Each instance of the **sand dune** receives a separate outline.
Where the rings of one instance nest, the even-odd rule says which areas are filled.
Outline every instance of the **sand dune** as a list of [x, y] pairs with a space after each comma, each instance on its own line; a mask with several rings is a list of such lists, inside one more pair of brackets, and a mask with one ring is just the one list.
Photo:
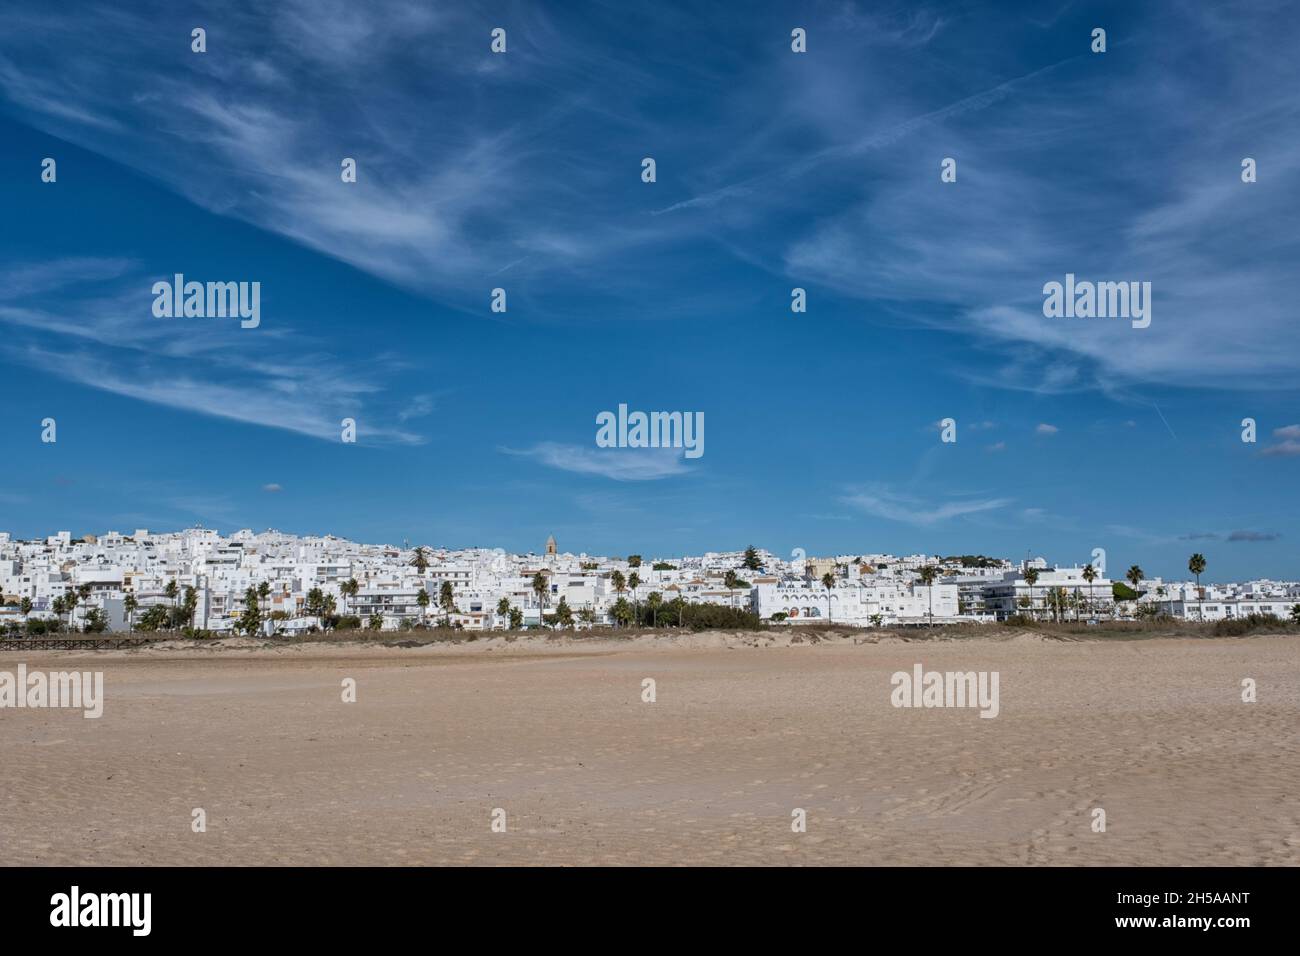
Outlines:
[[[718, 633], [671, 639], [485, 641], [423, 648], [327, 645], [30, 654], [21, 658], [30, 668], [104, 670], [106, 704], [98, 721], [67, 710], [0, 710], [0, 844], [6, 864], [1300, 864], [1300, 642], [1293, 638], [1046, 642], [1028, 635], [997, 640], [860, 642], [860, 635], [809, 644]], [[920, 663], [927, 669], [998, 671], [1001, 709], [993, 720], [974, 710], [897, 708], [890, 704], [890, 675]], [[1259, 702], [1242, 703], [1241, 680], [1257, 681]], [[345, 676], [357, 681], [357, 703], [340, 700]], [[192, 811], [206, 810], [207, 833], [191, 832]], [[791, 832], [793, 809], [806, 810], [807, 832]], [[506, 811], [506, 833], [491, 832], [493, 808]], [[643, 678], [656, 680], [656, 702], [641, 702]], [[1092, 832], [1092, 810], [1106, 810], [1107, 832]], [[0, 670], [15, 670], [20, 657], [6, 653]]]

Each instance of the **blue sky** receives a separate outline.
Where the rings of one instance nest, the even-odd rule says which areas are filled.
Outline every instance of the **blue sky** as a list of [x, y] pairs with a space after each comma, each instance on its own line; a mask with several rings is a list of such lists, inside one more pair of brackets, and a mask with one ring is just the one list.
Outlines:
[[[1300, 443], [1298, 277], [1300, 25], [1283, 4], [900, 4], [747, 4], [733, 12], [669, 3], [435, 5], [390, 3], [62, 4], [9, 3], [0, 12], [0, 443], [0, 528], [25, 536], [204, 525], [339, 534], [362, 540], [537, 549], [551, 532], [571, 551], [669, 555], [758, 545], [781, 553], [985, 552], [1080, 564], [1104, 546], [1112, 566], [1140, 563], [1149, 575], [1181, 573], [1191, 550], [1207, 554], [1210, 579], [1298, 576]], [[618, 407], [704, 412], [707, 452], [698, 460], [595, 447], [595, 415]], [[1041, 286], [1070, 272], [1081, 278], [1152, 281], [1153, 324], [1044, 318]], [[261, 281], [262, 324], [153, 317], [151, 284], [178, 271], [193, 279]], [[959, 441], [941, 445], [936, 421], [956, 418]], [[339, 442], [340, 418], [358, 420], [358, 444]], [[58, 443], [40, 443], [40, 419], [58, 420]], [[358, 183], [340, 182], [342, 157], [358, 159]], [[493, 27], [507, 29], [507, 54], [488, 51]], [[789, 312], [794, 286], [808, 290], [807, 314]], [[507, 289], [508, 312], [489, 311], [491, 288]], [[808, 53], [790, 52], [792, 28], [808, 30]], [[958, 160], [958, 182], [940, 183], [942, 158]], [[1245, 416], [1258, 420], [1259, 443], [1240, 442]], [[1106, 54], [1088, 50], [1095, 26], [1108, 30]], [[1256, 159], [1260, 181], [1242, 184], [1240, 161]], [[208, 53], [190, 52], [193, 27], [206, 28]], [[57, 183], [39, 180], [45, 156], [58, 160]], [[657, 183], [640, 181], [644, 156], [657, 160]]]

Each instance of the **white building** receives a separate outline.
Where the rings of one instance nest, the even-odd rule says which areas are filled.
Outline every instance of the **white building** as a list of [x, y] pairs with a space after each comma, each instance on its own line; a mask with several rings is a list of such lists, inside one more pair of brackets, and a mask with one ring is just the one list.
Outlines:
[[[212, 529], [194, 528], [177, 532], [115, 531], [75, 540], [67, 530], [37, 540], [18, 540], [0, 531], [0, 624], [23, 626], [27, 620], [53, 620], [56, 599], [77, 596], [77, 610], [62, 619], [80, 627], [90, 609], [101, 610], [114, 630], [127, 626], [126, 598], [136, 601], [135, 623], [153, 606], [175, 607], [194, 588], [196, 628], [219, 632], [231, 631], [243, 612], [248, 588], [269, 588], [258, 609], [285, 632], [312, 628], [321, 623], [305, 611], [313, 588], [334, 598], [336, 613], [359, 616], [364, 626], [376, 614], [386, 629], [447, 620], [466, 629], [505, 627], [510, 619], [496, 611], [503, 598], [532, 626], [553, 615], [562, 600], [574, 613], [575, 622], [607, 624], [619, 598], [642, 605], [656, 591], [666, 605], [675, 599], [755, 611], [763, 620], [864, 626], [1001, 619], [1023, 612], [1031, 597], [1035, 617], [1051, 617], [1052, 595], [1066, 595], [1069, 616], [1132, 614], [1141, 606], [1177, 616], [1211, 621], [1263, 613], [1285, 618], [1300, 600], [1300, 583], [1267, 580], [1196, 587], [1190, 582], [1145, 581], [1139, 602], [1122, 602], [1117, 612], [1109, 578], [1084, 581], [1081, 568], [1051, 568], [1042, 557], [1026, 563], [1039, 573], [1032, 587], [1010, 562], [982, 556], [893, 555], [874, 553], [817, 558], [797, 552], [789, 562], [760, 550], [761, 571], [745, 570], [743, 550], [646, 559], [634, 569], [626, 559], [571, 553], [510, 554], [500, 549], [425, 549], [427, 567], [419, 571], [413, 548], [245, 529], [225, 536]], [[627, 581], [635, 572], [641, 583], [620, 593], [612, 585], [615, 570]], [[921, 568], [936, 567], [941, 574], [931, 589], [919, 582]], [[452, 588], [451, 610], [439, 606], [444, 583]], [[355, 599], [342, 593], [349, 579], [360, 585]], [[532, 588], [539, 572], [546, 585], [541, 597]], [[830, 591], [821, 584], [822, 573], [835, 579]], [[422, 589], [430, 600], [422, 613], [418, 599]], [[727, 587], [729, 571], [741, 581]], [[174, 581], [176, 598], [164, 593]]]

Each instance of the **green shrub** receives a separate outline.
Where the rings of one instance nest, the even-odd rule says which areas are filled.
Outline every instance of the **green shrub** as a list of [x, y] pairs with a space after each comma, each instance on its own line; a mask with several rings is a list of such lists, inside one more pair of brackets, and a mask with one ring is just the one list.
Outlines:
[[[685, 606], [681, 614], [683, 626], [694, 630], [729, 629], [756, 630], [762, 627], [759, 617], [754, 612], [719, 605], [690, 603]], [[676, 624], [675, 616], [671, 610], [667, 615], [662, 607], [659, 612], [660, 623]]]
[[1287, 629], [1284, 621], [1274, 615], [1252, 613], [1243, 618], [1227, 619], [1216, 622], [1213, 629], [1214, 636], [1238, 636], [1258, 631], [1282, 631]]

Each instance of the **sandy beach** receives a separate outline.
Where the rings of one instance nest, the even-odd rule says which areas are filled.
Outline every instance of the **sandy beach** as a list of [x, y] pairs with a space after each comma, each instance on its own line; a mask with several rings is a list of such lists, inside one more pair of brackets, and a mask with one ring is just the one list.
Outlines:
[[[86, 720], [78, 710], [0, 709], [0, 858], [6, 864], [703, 864], [826, 865], [1127, 864], [1300, 865], [1300, 641], [1293, 637], [1058, 641], [999, 630], [986, 639], [862, 641], [861, 635], [798, 644], [737, 634], [611, 641], [542, 638], [414, 648], [322, 644], [266, 648], [168, 646], [133, 651], [4, 653], [0, 669], [103, 671], [104, 716]], [[891, 705], [891, 673], [924, 669], [998, 672], [1001, 707], [993, 720], [970, 708], [902, 708]], [[1258, 702], [1241, 701], [1243, 678], [1256, 681]], [[343, 679], [356, 680], [356, 703], [343, 702]], [[206, 833], [192, 832], [193, 809], [206, 812]], [[806, 832], [792, 832], [794, 809], [806, 810]], [[1095, 808], [1106, 811], [1106, 832], [1092, 832]], [[655, 680], [655, 702], [642, 702], [645, 678]], [[495, 808], [505, 811], [505, 833], [492, 831]]]

